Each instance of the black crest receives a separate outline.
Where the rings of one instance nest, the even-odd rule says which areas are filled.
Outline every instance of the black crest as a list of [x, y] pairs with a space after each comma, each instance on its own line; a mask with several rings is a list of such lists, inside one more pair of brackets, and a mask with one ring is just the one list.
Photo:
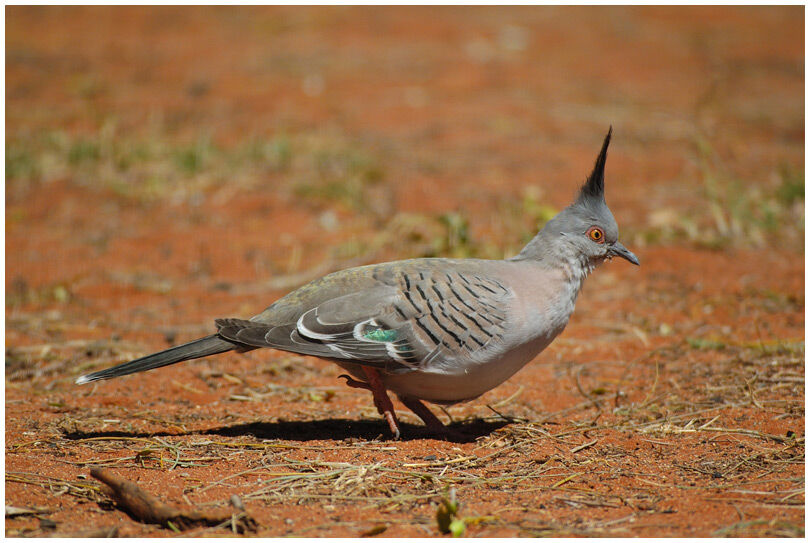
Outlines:
[[604, 200], [604, 171], [606, 160], [607, 151], [610, 141], [612, 133], [612, 125], [605, 138], [600, 152], [596, 160], [594, 168], [584, 185], [582, 186], [578, 200], [586, 200], [595, 199]]

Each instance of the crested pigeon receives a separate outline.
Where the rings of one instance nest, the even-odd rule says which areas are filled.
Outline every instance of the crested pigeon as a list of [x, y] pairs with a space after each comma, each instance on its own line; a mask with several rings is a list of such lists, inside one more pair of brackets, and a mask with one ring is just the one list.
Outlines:
[[440, 431], [444, 426], [422, 401], [446, 405], [473, 399], [503, 383], [546, 348], [565, 329], [586, 276], [598, 265], [617, 256], [639, 266], [638, 258], [618, 241], [618, 226], [604, 199], [604, 169], [612, 128], [606, 136], [593, 169], [573, 203], [556, 215], [516, 256], [503, 260], [422, 258], [362, 266], [331, 273], [288, 294], [251, 319], [228, 318], [215, 320], [217, 331], [212, 335], [78, 378], [77, 384], [112, 378], [233, 350], [241, 352], [267, 347], [334, 361], [350, 375], [341, 375], [349, 386], [371, 390], [375, 405], [396, 438], [401, 434], [387, 390], [392, 392], [432, 430]]

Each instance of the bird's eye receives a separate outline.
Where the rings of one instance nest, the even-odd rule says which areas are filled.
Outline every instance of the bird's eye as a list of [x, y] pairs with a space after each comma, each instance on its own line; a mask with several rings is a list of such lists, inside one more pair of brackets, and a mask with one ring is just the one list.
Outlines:
[[597, 227], [592, 227], [588, 230], [587, 234], [592, 241], [599, 243], [604, 243], [604, 236], [605, 238], [604, 232], [601, 228]]

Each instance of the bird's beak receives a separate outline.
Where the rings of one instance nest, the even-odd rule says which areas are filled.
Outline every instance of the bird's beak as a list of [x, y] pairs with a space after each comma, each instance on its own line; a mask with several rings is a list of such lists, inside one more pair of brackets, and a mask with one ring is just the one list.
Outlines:
[[640, 265], [638, 258], [629, 250], [617, 241], [609, 248], [608, 253], [609, 256], [615, 256], [620, 257], [635, 265]]

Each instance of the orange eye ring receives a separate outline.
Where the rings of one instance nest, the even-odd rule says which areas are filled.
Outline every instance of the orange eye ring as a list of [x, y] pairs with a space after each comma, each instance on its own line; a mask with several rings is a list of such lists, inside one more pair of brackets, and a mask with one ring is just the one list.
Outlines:
[[589, 229], [587, 233], [588, 237], [593, 241], [600, 244], [604, 243], [605, 236], [604, 232], [601, 228], [593, 226]]

